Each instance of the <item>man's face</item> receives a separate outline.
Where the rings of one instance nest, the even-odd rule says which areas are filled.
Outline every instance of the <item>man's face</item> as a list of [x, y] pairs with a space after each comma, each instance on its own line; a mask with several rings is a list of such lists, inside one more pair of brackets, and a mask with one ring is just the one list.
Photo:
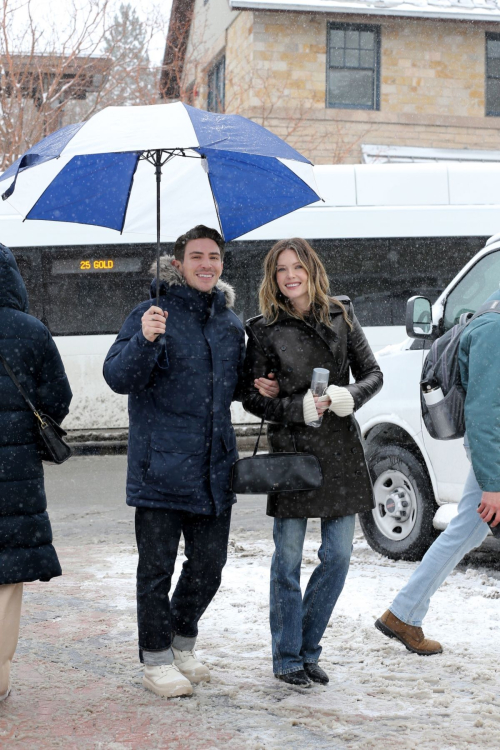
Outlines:
[[173, 263], [180, 271], [184, 277], [188, 285], [200, 291], [206, 292], [210, 292], [218, 282], [223, 269], [223, 264], [221, 258], [220, 250], [216, 242], [208, 238], [202, 238], [188, 241], [185, 247], [185, 253], [183, 263], [174, 259]]

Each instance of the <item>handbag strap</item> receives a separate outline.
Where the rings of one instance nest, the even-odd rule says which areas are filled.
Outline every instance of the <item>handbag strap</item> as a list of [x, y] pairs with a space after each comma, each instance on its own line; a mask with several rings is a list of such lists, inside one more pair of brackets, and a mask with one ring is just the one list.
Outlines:
[[262, 417], [262, 418], [257, 439], [253, 453], [253, 456], [255, 456], [258, 450], [259, 442], [261, 437], [264, 424], [264, 417]]
[[[259, 444], [263, 429], [265, 418], [263, 416], [260, 425], [259, 432], [253, 453], [253, 457], [257, 454]], [[293, 429], [293, 427], [291, 427], [291, 432], [294, 450], [295, 454], [297, 451], [295, 439], [295, 435]]]
[[46, 424], [31, 401], [29, 397], [21, 384], [5, 359], [0, 352], [0, 361], [4, 367], [7, 373], [23, 397], [30, 409], [33, 413], [36, 418], [40, 421], [42, 428], [46, 426]]

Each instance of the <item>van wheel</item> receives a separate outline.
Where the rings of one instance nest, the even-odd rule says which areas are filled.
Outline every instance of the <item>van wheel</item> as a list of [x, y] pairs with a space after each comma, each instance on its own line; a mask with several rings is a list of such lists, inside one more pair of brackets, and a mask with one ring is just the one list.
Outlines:
[[375, 506], [374, 510], [360, 514], [360, 523], [365, 536], [372, 549], [390, 558], [411, 561], [420, 560], [438, 534], [433, 525], [433, 519], [437, 509], [431, 484], [424, 468], [412, 452], [401, 446], [387, 444], [367, 448], [367, 460], [373, 482]]

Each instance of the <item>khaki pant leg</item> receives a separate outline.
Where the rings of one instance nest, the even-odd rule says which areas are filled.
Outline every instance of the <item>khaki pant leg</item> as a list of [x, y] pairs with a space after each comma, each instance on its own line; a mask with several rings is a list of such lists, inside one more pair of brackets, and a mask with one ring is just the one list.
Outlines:
[[23, 587], [23, 583], [0, 585], [0, 696], [4, 695], [9, 688], [10, 668], [11, 664], [17, 645], [19, 633]]

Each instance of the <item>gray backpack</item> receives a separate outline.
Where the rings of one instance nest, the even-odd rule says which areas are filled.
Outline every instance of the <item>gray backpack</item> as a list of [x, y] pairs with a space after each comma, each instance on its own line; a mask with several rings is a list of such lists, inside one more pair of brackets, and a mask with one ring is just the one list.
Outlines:
[[[464, 403], [466, 394], [461, 382], [458, 355], [461, 335], [470, 322], [483, 314], [492, 312], [500, 313], [500, 301], [496, 300], [483, 304], [475, 314], [463, 313], [458, 323], [434, 342], [424, 363], [421, 376], [421, 407], [423, 420], [431, 437], [440, 440], [450, 440], [463, 437], [465, 433]], [[426, 401], [430, 394], [435, 394], [433, 404]]]

